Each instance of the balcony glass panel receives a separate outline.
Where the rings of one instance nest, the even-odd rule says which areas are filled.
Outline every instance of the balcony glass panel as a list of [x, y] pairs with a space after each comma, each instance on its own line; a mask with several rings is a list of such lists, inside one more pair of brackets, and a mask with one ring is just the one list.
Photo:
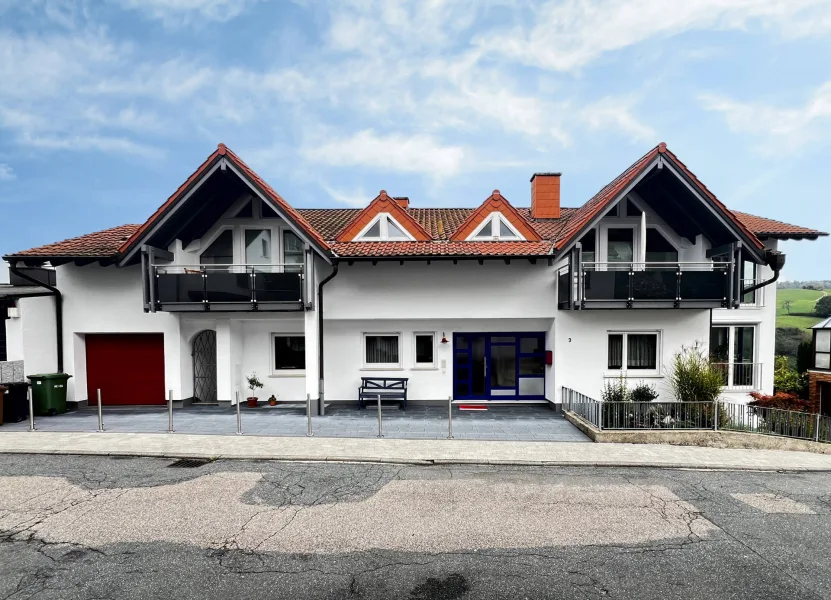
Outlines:
[[250, 278], [249, 274], [244, 273], [220, 272], [212, 271], [207, 273], [206, 285], [207, 302], [251, 302]]
[[727, 295], [726, 285], [727, 279], [724, 270], [707, 271], [682, 271], [681, 276], [680, 296], [682, 300], [723, 300]]
[[169, 303], [202, 302], [204, 299], [203, 278], [201, 272], [194, 273], [158, 273], [156, 280], [157, 285], [156, 290], [156, 300], [162, 304]]
[[629, 300], [629, 272], [628, 271], [596, 271], [584, 272], [584, 287], [586, 300]]
[[675, 270], [656, 270], [634, 271], [632, 276], [633, 296], [633, 300], [675, 300], [677, 293], [677, 274]]
[[567, 305], [570, 301], [570, 283], [569, 272], [559, 274], [558, 279], [558, 302]]
[[270, 273], [257, 271], [254, 279], [255, 295], [256, 302], [296, 302], [302, 300], [302, 280], [299, 274], [295, 272], [285, 273]]

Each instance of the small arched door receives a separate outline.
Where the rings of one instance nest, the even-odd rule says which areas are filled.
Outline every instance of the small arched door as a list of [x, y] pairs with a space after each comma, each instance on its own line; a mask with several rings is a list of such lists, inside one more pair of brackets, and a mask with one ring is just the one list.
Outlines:
[[205, 330], [200, 332], [193, 338], [192, 347], [194, 400], [197, 402], [212, 403], [217, 401], [216, 344], [216, 332], [212, 330]]

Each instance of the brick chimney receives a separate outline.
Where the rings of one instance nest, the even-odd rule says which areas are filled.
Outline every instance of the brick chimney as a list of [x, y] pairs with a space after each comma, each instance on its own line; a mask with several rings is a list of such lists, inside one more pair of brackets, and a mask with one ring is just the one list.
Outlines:
[[553, 219], [560, 218], [560, 179], [561, 173], [536, 173], [531, 178], [531, 217], [539, 219]]
[[393, 200], [402, 208], [406, 210], [409, 206], [410, 201], [408, 197], [394, 197]]

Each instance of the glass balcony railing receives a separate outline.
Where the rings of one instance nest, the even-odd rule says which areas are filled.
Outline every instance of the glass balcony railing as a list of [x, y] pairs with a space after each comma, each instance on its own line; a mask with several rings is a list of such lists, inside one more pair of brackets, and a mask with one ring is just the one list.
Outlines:
[[190, 266], [153, 266], [151, 270], [153, 285], [151, 300], [159, 310], [163, 310], [188, 305], [204, 305], [206, 311], [212, 305], [238, 305], [240, 310], [255, 309], [262, 304], [303, 303], [303, 278], [302, 265], [295, 264], [277, 265], [212, 265]]
[[708, 262], [668, 263], [613, 263], [583, 262], [580, 282], [580, 300], [585, 303], [598, 302], [645, 303], [658, 302], [669, 303], [692, 302], [726, 303], [728, 296], [728, 273], [727, 264]]

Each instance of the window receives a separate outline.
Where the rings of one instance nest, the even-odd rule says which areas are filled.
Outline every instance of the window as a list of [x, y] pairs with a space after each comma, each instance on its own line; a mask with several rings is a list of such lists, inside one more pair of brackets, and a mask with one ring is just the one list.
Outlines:
[[596, 230], [592, 229], [585, 234], [581, 240], [582, 254], [582, 258], [585, 270], [595, 270], [596, 253]]
[[721, 372], [723, 385], [727, 387], [752, 387], [757, 385], [754, 360], [755, 352], [755, 326], [713, 326], [710, 331], [710, 362]]
[[250, 229], [244, 231], [245, 249], [245, 264], [254, 265], [271, 264], [271, 230], [267, 229]]
[[400, 351], [400, 334], [374, 334], [366, 333], [364, 336], [364, 368], [401, 368]]
[[[610, 228], [608, 231], [608, 263], [631, 263], [633, 260], [634, 240], [634, 229], [630, 228]], [[624, 268], [629, 269], [628, 265], [617, 268]], [[612, 264], [608, 267], [612, 270]]]
[[815, 331], [815, 369], [831, 370], [831, 329], [819, 329]]
[[369, 241], [392, 240], [415, 240], [401, 224], [396, 221], [389, 213], [380, 213], [373, 222], [361, 233], [356, 237], [354, 241]]
[[653, 228], [647, 228], [646, 239], [646, 262], [650, 263], [655, 262], [661, 262], [678, 263], [678, 251], [659, 231]]
[[523, 240], [524, 238], [508, 221], [501, 213], [493, 212], [482, 223], [468, 238], [468, 240]]
[[[757, 264], [749, 261], [743, 261], [741, 266], [742, 270], [741, 276], [743, 288], [751, 287], [756, 283], [757, 271]], [[742, 295], [742, 304], [756, 305], [758, 289]]]
[[[292, 231], [283, 230], [283, 262], [288, 265], [302, 265], [304, 261], [304, 249], [303, 244], [299, 237]], [[286, 267], [287, 271], [297, 270], [299, 272], [302, 267]]]
[[225, 229], [219, 235], [200, 256], [200, 265], [230, 265], [234, 263], [233, 252], [233, 233], [231, 229]]
[[254, 200], [252, 199], [247, 201], [235, 215], [234, 214], [235, 218], [253, 218], [254, 214], [253, 204]]
[[305, 337], [301, 334], [275, 334], [272, 334], [273, 360], [273, 373], [277, 374], [289, 371], [295, 372], [305, 370]]
[[414, 337], [415, 351], [415, 359], [414, 363], [416, 368], [435, 368], [435, 333], [415, 333]]
[[626, 202], [626, 217], [635, 217], [639, 218], [642, 216], [642, 212], [632, 201], [627, 199]]
[[658, 371], [658, 333], [610, 333], [608, 337], [608, 370]]

